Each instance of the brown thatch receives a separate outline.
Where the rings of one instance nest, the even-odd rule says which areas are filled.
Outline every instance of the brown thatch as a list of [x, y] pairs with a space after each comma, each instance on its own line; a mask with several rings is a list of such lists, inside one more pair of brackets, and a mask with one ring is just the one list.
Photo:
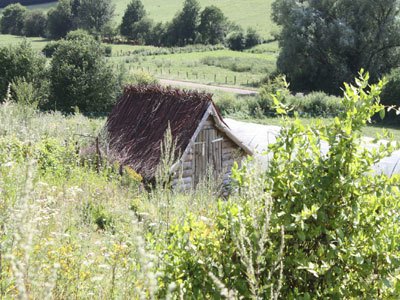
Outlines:
[[122, 164], [130, 166], [148, 180], [153, 179], [160, 160], [161, 150], [161, 145], [169, 123], [171, 128], [172, 137], [176, 144], [176, 158], [179, 153], [183, 154], [205, 113], [211, 104], [218, 111], [211, 99], [211, 95], [194, 91], [183, 91], [174, 88], [157, 86], [142, 86], [127, 86], [123, 94], [110, 114], [106, 125], [110, 135], [110, 149], [120, 154]]

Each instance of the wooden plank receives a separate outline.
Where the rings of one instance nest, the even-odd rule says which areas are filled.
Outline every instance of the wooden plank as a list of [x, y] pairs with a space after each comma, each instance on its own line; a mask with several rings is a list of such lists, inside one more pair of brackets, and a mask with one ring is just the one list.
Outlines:
[[234, 160], [232, 159], [230, 160], [223, 161], [223, 167], [229, 167], [231, 168], [233, 166]]
[[183, 169], [184, 170], [191, 169], [192, 165], [192, 161], [187, 161], [189, 162], [183, 162], [183, 167], [182, 165]]
[[225, 161], [231, 160], [233, 157], [232, 158], [232, 153], [226, 153], [222, 154], [222, 160]]

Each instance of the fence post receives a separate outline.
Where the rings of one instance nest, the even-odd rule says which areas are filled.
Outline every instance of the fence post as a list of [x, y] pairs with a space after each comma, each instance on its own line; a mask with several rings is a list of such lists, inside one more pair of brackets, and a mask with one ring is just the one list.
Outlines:
[[216, 74], [214, 74], [214, 82], [216, 82]]
[[189, 77], [188, 72], [186, 72], [186, 77], [188, 80]]
[[101, 154], [99, 144], [99, 137], [96, 137], [96, 151], [97, 157], [96, 164], [97, 166], [96, 167], [98, 175], [100, 173], [101, 159]]
[[225, 84], [227, 84], [227, 76], [225, 76]]
[[234, 77], [234, 85], [236, 85], [236, 74]]

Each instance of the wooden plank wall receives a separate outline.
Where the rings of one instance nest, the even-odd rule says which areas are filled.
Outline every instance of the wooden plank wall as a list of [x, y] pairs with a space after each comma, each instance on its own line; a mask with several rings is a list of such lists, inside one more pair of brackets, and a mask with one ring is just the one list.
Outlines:
[[[230, 180], [231, 171], [234, 161], [240, 162], [246, 156], [243, 150], [232, 141], [222, 132], [216, 128], [214, 119], [211, 115], [205, 123], [196, 140], [180, 167], [173, 181], [173, 186], [179, 186], [185, 190], [188, 190], [196, 185], [207, 172], [210, 168], [210, 164], [213, 164], [216, 171], [220, 175], [222, 175], [222, 180], [224, 185], [228, 185]], [[221, 141], [215, 141], [220, 138], [224, 139]], [[213, 147], [208, 147], [205, 145], [213, 145]]]

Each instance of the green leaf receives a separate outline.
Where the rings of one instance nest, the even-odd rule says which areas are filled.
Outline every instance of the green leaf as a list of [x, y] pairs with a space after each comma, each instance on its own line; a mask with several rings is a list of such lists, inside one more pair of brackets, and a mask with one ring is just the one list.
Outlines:
[[385, 111], [383, 108], [379, 113], [381, 119], [383, 120], [385, 116]]

